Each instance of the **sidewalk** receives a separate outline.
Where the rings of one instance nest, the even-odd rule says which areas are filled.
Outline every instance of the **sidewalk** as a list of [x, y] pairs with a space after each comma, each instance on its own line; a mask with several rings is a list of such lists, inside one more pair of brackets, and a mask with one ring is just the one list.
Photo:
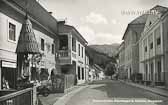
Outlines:
[[168, 90], [160, 88], [155, 87], [151, 87], [139, 84], [126, 81], [120, 80], [122, 82], [126, 84], [140, 88], [151, 92], [165, 97], [168, 97]]
[[68, 100], [66, 99], [69, 98], [79, 91], [87, 87], [87, 85], [82, 86], [84, 85], [80, 86], [75, 86], [71, 88], [67, 89], [65, 93], [60, 93], [50, 94], [49, 96], [45, 97], [40, 95], [38, 96], [39, 102], [39, 104], [37, 105], [65, 105], [64, 102], [65, 104]]
[[77, 87], [80, 87], [68, 93], [63, 96], [52, 105], [66, 105], [66, 104], [70, 99], [70, 98], [80, 91], [90, 86], [88, 85], [81, 85]]

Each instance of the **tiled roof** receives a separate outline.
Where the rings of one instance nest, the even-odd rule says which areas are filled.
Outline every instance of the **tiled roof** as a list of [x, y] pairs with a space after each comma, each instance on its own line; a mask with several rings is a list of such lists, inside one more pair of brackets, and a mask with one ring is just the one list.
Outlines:
[[36, 20], [37, 21], [41, 24], [46, 28], [53, 32], [53, 33], [57, 33], [57, 20], [45, 9], [37, 2], [35, 1], [37, 0], [6, 0], [9, 2], [14, 4], [18, 6], [18, 8], [22, 9], [23, 11], [27, 11], [29, 16]]

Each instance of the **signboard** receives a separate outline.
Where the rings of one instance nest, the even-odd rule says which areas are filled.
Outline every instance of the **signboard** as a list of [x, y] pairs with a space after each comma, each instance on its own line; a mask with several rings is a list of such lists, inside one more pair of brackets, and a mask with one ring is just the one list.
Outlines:
[[52, 88], [54, 89], [52, 89], [54, 93], [63, 93], [64, 91], [64, 86], [65, 88], [64, 83], [64, 79], [65, 79], [64, 75], [53, 75], [55, 76], [51, 77], [52, 83]]
[[12, 68], [16, 68], [16, 63], [4, 61], [2, 61], [2, 67]]

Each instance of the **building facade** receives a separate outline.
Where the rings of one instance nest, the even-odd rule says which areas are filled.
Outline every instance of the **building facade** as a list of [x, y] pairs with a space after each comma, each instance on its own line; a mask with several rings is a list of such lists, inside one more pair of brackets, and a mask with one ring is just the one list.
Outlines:
[[89, 75], [90, 67], [90, 63], [89, 60], [90, 62], [89, 57], [86, 51], [85, 54], [85, 80], [88, 81], [89, 81]]
[[71, 74], [76, 75], [77, 83], [80, 84], [85, 82], [86, 80], [86, 72], [85, 63], [86, 65], [85, 58], [85, 47], [87, 46], [87, 42], [82, 36], [73, 26], [67, 25], [63, 22], [60, 22], [58, 27], [59, 35], [59, 52], [58, 57], [59, 55], [59, 61], [60, 65], [61, 73], [66, 74]]
[[155, 6], [152, 10], [155, 10], [159, 13], [154, 15], [149, 15], [147, 19], [146, 26], [139, 42], [140, 64], [140, 71], [143, 75], [143, 80], [149, 82], [149, 84], [156, 85], [162, 85], [166, 84], [167, 87], [168, 85], [168, 81], [167, 83], [168, 77], [167, 73], [168, 68], [167, 63], [168, 60], [167, 55], [167, 48], [168, 38], [167, 34], [168, 32], [167, 27], [168, 21], [168, 17], [167, 12], [168, 14], [168, 8], [163, 7], [159, 6]]
[[127, 77], [127, 73], [125, 69], [125, 47], [124, 40], [120, 45], [118, 51], [118, 60], [119, 58], [118, 62], [119, 60], [118, 65], [118, 70], [119, 78], [122, 79], [126, 79]]
[[[57, 31], [57, 20], [50, 15], [47, 11], [34, 0], [14, 0], [9, 1], [5, 0], [4, 1], [0, 1], [0, 65], [0, 88], [2, 89], [3, 82], [2, 78], [3, 79], [7, 80], [9, 84], [9, 88], [15, 88], [16, 86], [16, 82], [18, 74], [19, 74], [16, 68], [17, 54], [15, 53], [18, 42], [18, 38], [19, 38], [22, 25], [25, 20], [26, 13], [28, 13], [29, 18], [32, 24], [35, 36], [38, 43], [40, 47], [40, 50], [43, 56], [42, 55], [42, 60], [40, 64], [40, 69], [46, 69], [49, 71], [53, 70], [52, 69], [56, 70], [55, 67], [55, 54], [56, 40], [58, 40]], [[34, 72], [32, 67], [31, 72]], [[37, 15], [35, 14], [40, 14], [41, 16]], [[25, 8], [27, 8], [26, 12]]]
[[142, 32], [144, 28], [147, 16], [148, 15], [143, 15], [139, 17], [134, 20], [130, 23], [128, 24], [127, 28], [123, 37], [124, 42], [125, 64], [125, 69], [127, 72], [127, 78], [130, 79], [131, 79], [131, 75], [134, 74], [138, 73], [139, 71], [139, 47], [138, 42], [140, 38]]

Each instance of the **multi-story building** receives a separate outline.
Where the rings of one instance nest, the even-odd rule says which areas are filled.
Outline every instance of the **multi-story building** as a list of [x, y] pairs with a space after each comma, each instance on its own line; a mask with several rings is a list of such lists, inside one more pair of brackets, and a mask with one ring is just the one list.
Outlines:
[[82, 36], [73, 26], [67, 25], [66, 25], [64, 21], [60, 21], [58, 26], [59, 38], [59, 55], [58, 53], [59, 58], [59, 62], [61, 67], [60, 66], [61, 71], [60, 72], [64, 74], [71, 74], [76, 75], [76, 77], [78, 84], [84, 83], [85, 81], [86, 74], [85, 71], [85, 48], [87, 44], [87, 42]]
[[0, 82], [0, 90], [2, 86], [2, 78], [7, 80], [9, 83], [10, 88], [15, 88], [16, 84], [17, 74], [19, 74], [16, 68], [16, 62], [17, 58], [16, 49], [18, 42], [18, 38], [19, 38], [22, 25], [25, 21], [25, 17], [26, 13], [27, 13], [32, 24], [35, 36], [38, 44], [39, 44], [41, 53], [43, 53], [42, 60], [40, 67], [42, 69], [46, 69], [50, 71], [51, 69], [55, 69], [55, 45], [57, 39], [58, 41], [57, 30], [57, 20], [48, 13], [39, 3], [34, 0], [1, 0], [0, 3]]
[[168, 60], [168, 45], [167, 47], [168, 41], [168, 28], [167, 30], [168, 24], [168, 8], [167, 8], [160, 6], [156, 6], [150, 10], [152, 10], [158, 11], [157, 12], [157, 14], [153, 14], [148, 16], [145, 26], [144, 31], [141, 36], [139, 43], [139, 48], [140, 60], [139, 58], [140, 64], [140, 73], [144, 74], [143, 75], [143, 80], [145, 81], [149, 81], [150, 84], [157, 85], [163, 85], [165, 82], [168, 87], [168, 64], [167, 66]]
[[148, 15], [143, 15], [139, 17], [134, 20], [128, 24], [127, 28], [122, 39], [124, 40], [124, 47], [125, 59], [124, 57], [125, 65], [124, 64], [125, 68], [125, 69], [127, 73], [127, 78], [130, 79], [132, 74], [138, 73], [139, 71], [139, 47], [138, 42], [145, 25], [146, 21]]
[[[89, 63], [90, 59], [89, 61], [89, 54], [88, 56], [87, 51], [85, 51], [85, 80], [88, 81], [89, 81], [89, 75], [90, 65], [90, 61]], [[86, 48], [86, 50], [87, 50], [87, 49]]]
[[118, 70], [119, 78], [122, 79], [126, 79], [127, 77], [127, 73], [125, 69], [125, 47], [124, 40], [120, 45], [118, 49], [118, 62], [119, 60], [118, 65]]

